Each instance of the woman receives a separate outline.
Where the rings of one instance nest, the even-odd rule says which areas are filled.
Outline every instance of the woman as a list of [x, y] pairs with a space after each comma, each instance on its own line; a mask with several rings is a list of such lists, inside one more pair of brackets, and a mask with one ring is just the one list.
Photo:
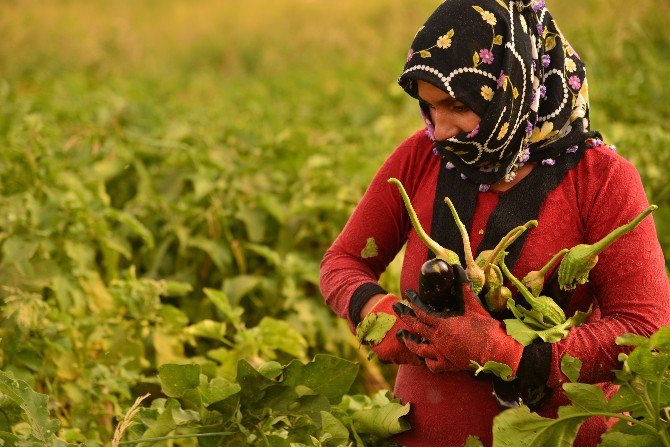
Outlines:
[[[339, 237], [325, 254], [321, 268], [321, 289], [330, 308], [355, 325], [371, 312], [394, 313], [392, 305], [400, 300], [380, 287], [376, 280], [406, 242], [400, 290], [417, 289], [420, 266], [433, 255], [419, 240], [411, 225], [399, 194], [386, 180], [394, 176], [404, 183], [421, 222], [434, 240], [463, 256], [462, 242], [443, 197], [450, 197], [468, 229], [474, 253], [492, 248], [510, 229], [536, 218], [540, 224], [509, 246], [506, 263], [517, 278], [541, 267], [558, 251], [582, 243], [593, 243], [649, 206], [637, 170], [601, 141], [598, 133], [589, 129], [588, 91], [584, 64], [561, 33], [542, 1], [449, 0], [440, 5], [416, 34], [399, 82], [408, 94], [417, 99], [427, 127], [402, 143], [383, 164]], [[411, 430], [396, 438], [404, 446], [462, 446], [469, 435], [476, 435], [488, 446], [492, 441], [492, 420], [501, 410], [492, 392], [492, 379], [473, 376], [469, 361], [497, 361], [509, 365], [525, 389], [546, 389], [549, 397], [537, 410], [542, 416], [555, 416], [558, 406], [568, 403], [560, 385], [568, 379], [560, 372], [560, 360], [566, 353], [583, 361], [580, 382], [598, 383], [609, 397], [614, 391], [612, 370], [618, 368], [616, 337], [624, 333], [649, 335], [670, 321], [670, 292], [662, 254], [651, 218], [647, 218], [636, 228], [604, 251], [587, 284], [579, 287], [571, 298], [567, 314], [596, 308], [585, 325], [572, 329], [567, 338], [555, 344], [535, 343], [525, 348], [506, 334], [503, 324], [479, 306], [465, 279], [463, 291], [467, 307], [461, 317], [434, 319], [421, 312], [403, 312], [393, 329], [373, 349], [380, 359], [400, 364], [394, 392], [404, 402], [411, 402]], [[592, 418], [582, 425], [575, 446], [595, 446], [607, 425], [604, 419]]]

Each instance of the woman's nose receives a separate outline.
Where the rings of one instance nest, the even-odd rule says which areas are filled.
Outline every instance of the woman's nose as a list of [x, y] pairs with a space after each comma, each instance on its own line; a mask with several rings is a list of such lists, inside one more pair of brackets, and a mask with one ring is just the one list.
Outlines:
[[439, 141], [448, 139], [455, 136], [461, 132], [461, 130], [453, 118], [452, 118], [447, 114], [438, 113], [434, 118], [434, 123], [435, 129], [434, 133], [435, 139]]

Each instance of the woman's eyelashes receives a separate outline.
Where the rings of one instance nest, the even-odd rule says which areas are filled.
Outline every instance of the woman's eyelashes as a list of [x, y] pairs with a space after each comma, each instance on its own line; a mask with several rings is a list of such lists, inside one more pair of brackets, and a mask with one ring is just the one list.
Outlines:
[[444, 108], [456, 112], [461, 113], [470, 111], [470, 108], [464, 104], [457, 101], [452, 102], [448, 102], [442, 103], [437, 106], [435, 106], [423, 100], [419, 100], [419, 103], [422, 108], [427, 111], [430, 110], [436, 110], [439, 108]]

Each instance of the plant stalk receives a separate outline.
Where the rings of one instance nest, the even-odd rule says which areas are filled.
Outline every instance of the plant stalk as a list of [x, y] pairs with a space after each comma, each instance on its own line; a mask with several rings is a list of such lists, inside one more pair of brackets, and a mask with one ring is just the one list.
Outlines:
[[619, 238], [635, 228], [645, 217], [658, 208], [658, 205], [651, 205], [644, 211], [630, 222], [617, 228], [599, 241], [591, 245], [592, 255], [598, 255]]
[[475, 261], [473, 256], [469, 238], [468, 232], [461, 220], [451, 200], [446, 196], [444, 200], [449, 207], [454, 219], [457, 226], [461, 234], [463, 241], [464, 251], [467, 268], [468, 267], [475, 265]]
[[539, 276], [540, 276], [544, 278], [552, 266], [557, 262], [560, 257], [569, 251], [570, 250], [566, 248], [564, 249], [563, 249], [557, 253], [549, 260], [547, 264], [538, 271]]
[[401, 195], [406, 208], [413, 226], [417, 234], [423, 243], [439, 258], [451, 265], [455, 265], [460, 264], [458, 256], [453, 252], [441, 246], [428, 235], [422, 227], [414, 209], [402, 183], [397, 178], [389, 178], [388, 182], [396, 185]]
[[213, 433], [205, 433], [191, 434], [175, 435], [159, 437], [151, 438], [147, 438], [139, 440], [125, 441], [119, 442], [119, 445], [134, 445], [142, 443], [155, 442], [166, 440], [176, 439], [191, 438], [209, 437], [218, 436], [227, 436], [234, 435], [234, 432], [217, 432]]
[[507, 278], [511, 281], [526, 300], [529, 304], [533, 307], [538, 304], [536, 298], [532, 294], [521, 281], [516, 278], [509, 270], [505, 264], [503, 255], [500, 260], [499, 264], [501, 269]]

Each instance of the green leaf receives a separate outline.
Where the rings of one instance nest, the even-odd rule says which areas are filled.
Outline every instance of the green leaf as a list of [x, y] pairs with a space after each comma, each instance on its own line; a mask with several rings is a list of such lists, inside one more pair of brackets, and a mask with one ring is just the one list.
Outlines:
[[[173, 399], [168, 399], [163, 410], [153, 423], [147, 423], [148, 429], [143, 434], [141, 438], [145, 439], [165, 436], [175, 429], [178, 425], [173, 416], [173, 410], [177, 409], [181, 409], [179, 402]], [[145, 443], [142, 445], [156, 445], [156, 441], [152, 443]]]
[[[579, 326], [584, 323], [592, 311], [591, 307], [588, 312], [578, 311], [563, 323], [546, 329], [537, 329], [529, 325], [537, 326], [543, 324], [537, 320], [538, 316], [537, 312], [531, 310], [527, 310], [521, 306], [515, 306], [511, 299], [512, 303], [508, 304], [508, 308], [513, 309], [516, 317], [518, 318], [505, 320], [507, 334], [512, 337], [524, 346], [529, 345], [534, 339], [539, 337], [544, 341], [550, 343], [554, 343], [566, 338], [571, 328]], [[524, 321], [518, 320], [519, 316], [523, 317]], [[527, 318], [529, 324], [525, 324]]]
[[393, 402], [381, 407], [361, 410], [353, 414], [352, 417], [356, 430], [360, 433], [364, 433], [383, 438], [387, 438], [393, 435], [410, 429], [410, 424], [401, 418], [409, 413], [410, 408], [410, 404], [403, 405]]
[[216, 340], [221, 340], [224, 336], [226, 332], [226, 324], [224, 323], [211, 320], [203, 320], [185, 328], [185, 332], [190, 335], [197, 337], [208, 338]]
[[374, 237], [369, 237], [371, 238], [367, 238], [366, 245], [362, 251], [361, 252], [361, 257], [364, 259], [375, 257], [378, 255], [378, 248], [375, 241]]
[[237, 381], [241, 388], [240, 393], [242, 399], [245, 405], [254, 405], [264, 397], [268, 388], [276, 385], [276, 382], [267, 378], [261, 374], [247, 361], [243, 359], [238, 361], [237, 366]]
[[17, 237], [11, 237], [6, 239], [2, 246], [2, 264], [13, 264], [19, 271], [23, 275], [29, 276], [33, 274], [33, 271], [29, 261], [35, 254], [39, 245], [38, 241], [34, 240], [25, 239]]
[[490, 373], [495, 375], [505, 381], [509, 381], [514, 380], [512, 368], [507, 365], [502, 363], [492, 361], [488, 361], [483, 365], [481, 365], [475, 361], [471, 359], [471, 365], [477, 369], [474, 373], [475, 376], [482, 372]]
[[580, 372], [582, 365], [582, 363], [580, 359], [573, 357], [566, 353], [562, 358], [560, 367], [562, 372], [566, 375], [571, 382], [577, 382], [579, 377]]
[[349, 431], [343, 423], [329, 412], [322, 411], [320, 414], [322, 423], [321, 432], [322, 435], [328, 434], [330, 435], [329, 439], [325, 442], [325, 446], [330, 447], [335, 447], [347, 444], [349, 439]]
[[465, 445], [464, 443], [463, 447], [484, 447], [483, 443], [482, 442], [477, 436], [471, 435], [466, 439]]
[[307, 342], [301, 334], [284, 321], [278, 320], [265, 316], [257, 326], [260, 332], [260, 346], [263, 351], [271, 356], [275, 354], [268, 351], [280, 350], [289, 354], [295, 357], [301, 358], [305, 356], [307, 346]]
[[666, 371], [670, 366], [670, 353], [653, 351], [643, 346], [640, 346], [631, 352], [628, 357], [626, 363], [632, 372], [642, 378], [649, 381], [657, 381], [661, 379]]
[[211, 381], [199, 385], [198, 388], [201, 394], [203, 405], [208, 407], [238, 393], [241, 389], [240, 385], [229, 381], [221, 377], [214, 377]]
[[296, 405], [290, 409], [290, 413], [301, 414], [308, 416], [313, 421], [317, 423], [321, 422], [320, 418], [322, 412], [330, 411], [331, 406], [328, 400], [325, 396], [317, 394], [309, 394], [298, 397], [294, 402]]
[[479, 6], [473, 6], [473, 9], [480, 13], [480, 14], [484, 12], [483, 8], [482, 8]]
[[192, 285], [186, 282], [170, 281], [165, 281], [161, 294], [168, 297], [182, 297], [188, 295], [193, 289]]
[[602, 436], [602, 440], [598, 447], [655, 447], [659, 446], [659, 441], [657, 437], [650, 435], [640, 435], [626, 434], [619, 432], [613, 432], [611, 431], [606, 433]]
[[258, 368], [258, 372], [264, 376], [269, 379], [275, 380], [283, 371], [284, 367], [279, 363], [275, 361], [270, 361], [263, 364]]
[[608, 405], [603, 390], [599, 387], [595, 385], [579, 383], [563, 383], [563, 389], [572, 402], [573, 406], [578, 407], [580, 410], [592, 412], [608, 412]]
[[649, 338], [652, 349], [656, 349], [662, 351], [670, 351], [670, 325], [662, 327], [655, 333]]
[[494, 418], [493, 429], [493, 447], [571, 447], [577, 434], [579, 427], [590, 415], [570, 417], [568, 412], [563, 409], [570, 407], [560, 407], [559, 414], [567, 417], [563, 419], [555, 419], [545, 418], [531, 412], [526, 405], [504, 411]]
[[608, 405], [609, 411], [616, 413], [627, 411], [634, 413], [644, 409], [643, 405], [640, 399], [630, 387], [626, 386], [621, 386], [613, 396], [609, 399]]
[[293, 388], [299, 385], [307, 386], [316, 392], [325, 396], [333, 404], [339, 402], [344, 394], [348, 391], [356, 377], [358, 370], [358, 365], [343, 359], [323, 354], [317, 354], [312, 361], [305, 365], [298, 360], [294, 360], [287, 365], [284, 370], [284, 379], [282, 383]]
[[622, 346], [635, 346], [648, 345], [650, 342], [648, 338], [640, 335], [632, 334], [624, 334], [617, 337], [615, 341], [617, 345]]
[[203, 289], [205, 294], [222, 314], [236, 326], [241, 324], [241, 317], [243, 313], [243, 309], [239, 307], [233, 307], [230, 303], [228, 296], [224, 293], [220, 291], [208, 288]]
[[152, 232], [145, 226], [134, 216], [124, 211], [112, 208], [106, 208], [105, 213], [106, 217], [115, 220], [120, 224], [128, 229], [137, 235], [142, 239], [149, 249], [153, 249], [155, 245], [155, 241]]
[[20, 407], [24, 413], [30, 425], [32, 435], [38, 440], [48, 445], [55, 441], [55, 434], [60, 425], [58, 421], [50, 419], [48, 408], [48, 396], [33, 391], [26, 381], [15, 379], [3, 371], [0, 371], [0, 392], [10, 399]]
[[223, 285], [222, 290], [225, 295], [229, 297], [231, 303], [239, 303], [242, 298], [247, 295], [261, 283], [262, 279], [258, 276], [244, 275], [240, 275], [232, 277], [226, 279]]
[[161, 383], [161, 387], [163, 391], [167, 396], [176, 398], [180, 397], [188, 390], [197, 388], [200, 383], [200, 366], [195, 364], [166, 364], [159, 367], [159, 371], [158, 376]]
[[12, 433], [7, 432], [3, 431], [0, 431], [0, 439], [2, 442], [2, 447], [11, 447], [22, 446], [23, 444], [22, 440], [17, 436]]
[[507, 334], [524, 346], [528, 346], [532, 343], [534, 339], [538, 338], [537, 331], [529, 327], [522, 321], [518, 319], [504, 319]]
[[229, 248], [221, 243], [202, 237], [192, 237], [187, 240], [186, 247], [191, 248], [198, 249], [206, 253], [220, 272], [224, 273], [227, 271], [227, 267], [232, 263], [232, 255]]
[[373, 345], [379, 344], [390, 330], [391, 330], [397, 320], [397, 316], [382, 312], [377, 313], [372, 313], [368, 315], [357, 325], [356, 330], [357, 336], [360, 343], [369, 343]]
[[429, 51], [425, 50], [422, 50], [418, 52], [422, 58], [429, 58], [431, 57], [431, 53]]
[[475, 66], [479, 65], [480, 61], [481, 60], [479, 55], [477, 51], [475, 51], [473, 55], [473, 62], [474, 66]]
[[494, 39], [493, 40], [493, 44], [496, 45], [501, 45], [503, 42], [503, 36], [501, 35], [496, 35]]
[[236, 217], [242, 221], [245, 225], [250, 242], [258, 243], [262, 242], [266, 234], [267, 222], [267, 214], [258, 208], [242, 208], [236, 213]]

